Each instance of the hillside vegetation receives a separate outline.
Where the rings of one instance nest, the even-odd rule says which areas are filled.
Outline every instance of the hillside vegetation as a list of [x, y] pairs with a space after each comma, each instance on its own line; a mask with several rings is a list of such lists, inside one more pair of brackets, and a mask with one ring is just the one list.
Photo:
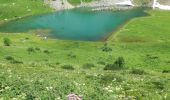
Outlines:
[[[142, 17], [133, 19], [118, 31], [112, 34], [109, 39], [103, 42], [101, 41], [94, 42], [51, 39], [45, 39], [34, 34], [20, 33], [4, 33], [0, 32], [0, 99], [8, 100], [12, 99], [25, 100], [65, 100], [67, 95], [71, 93], [77, 94], [83, 98], [83, 100], [127, 100], [170, 100], [170, 32], [169, 25], [170, 27], [170, 11], [150, 10], [148, 12], [151, 16]], [[33, 2], [38, 2], [37, 6], [43, 5], [31, 10], [36, 12], [30, 14], [38, 14], [52, 11], [51, 9], [44, 6], [41, 2], [32, 0], [34, 1], [25, 1], [26, 5], [33, 6]], [[8, 18], [9, 20], [13, 18], [14, 12], [10, 12], [14, 9], [9, 7], [7, 11], [0, 10], [1, 14], [0, 19]], [[22, 13], [15, 12], [16, 16], [24, 16], [31, 13], [23, 12], [26, 10], [17, 10]], [[1, 0], [1, 4], [12, 4], [11, 0]], [[17, 0], [16, 3], [21, 4]], [[5, 13], [9, 11], [9, 13]]]
[[50, 12], [53, 10], [49, 7], [47, 5], [43, 4], [42, 0], [0, 0], [0, 21], [8, 20], [9, 19], [13, 19], [20, 18], [20, 17], [32, 15], [45, 13]]

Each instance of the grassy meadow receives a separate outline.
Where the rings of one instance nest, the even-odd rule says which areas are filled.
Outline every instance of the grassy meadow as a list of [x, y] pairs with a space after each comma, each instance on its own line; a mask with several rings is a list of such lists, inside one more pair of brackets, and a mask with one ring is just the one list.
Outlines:
[[[170, 28], [169, 30], [170, 22], [170, 11], [150, 10], [148, 12], [151, 16], [135, 18], [122, 27], [119, 31], [115, 32], [105, 41], [98, 41], [94, 42], [86, 41], [80, 41], [62, 40], [39, 37], [35, 34], [19, 33], [4, 33], [0, 32], [0, 100], [66, 100], [66, 96], [71, 93], [75, 93], [85, 100], [170, 100]], [[11, 11], [18, 8], [5, 8], [10, 10], [4, 10], [3, 6], [0, 6], [0, 22], [7, 18], [12, 20], [14, 15], [21, 16], [25, 16], [31, 14], [39, 14], [52, 11], [52, 10], [44, 5], [38, 0], [22, 0], [27, 5], [32, 6], [32, 13], [25, 12], [26, 8], [20, 9], [19, 7], [15, 14], [12, 12]], [[121, 57], [123, 60], [123, 66], [118, 68], [112, 65]], [[34, 3], [31, 2], [35, 2], [41, 5], [34, 10]], [[7, 4], [5, 0], [1, 0], [0, 5]], [[111, 70], [104, 70], [107, 66], [111, 66]], [[20, 0], [16, 0], [16, 5], [21, 3]], [[8, 46], [4, 43], [5, 39], [10, 45]], [[15, 1], [9, 0], [10, 4]]]
[[0, 0], [0, 22], [9, 21], [7, 20], [15, 19], [26, 16], [28, 16], [32, 15], [45, 13], [50, 12], [53, 10], [46, 5], [42, 3], [42, 0]]

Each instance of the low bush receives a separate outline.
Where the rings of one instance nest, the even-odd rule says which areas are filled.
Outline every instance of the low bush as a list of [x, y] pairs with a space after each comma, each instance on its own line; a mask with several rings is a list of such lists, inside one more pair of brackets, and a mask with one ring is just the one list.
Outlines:
[[23, 61], [15, 60], [16, 59], [10, 61], [12, 62], [10, 63], [15, 64], [23, 64]]
[[10, 46], [11, 44], [11, 40], [8, 38], [4, 38], [4, 40], [3, 41], [5, 46]]
[[15, 59], [11, 56], [6, 56], [5, 59], [8, 60], [13, 60]]
[[118, 57], [114, 63], [112, 64], [107, 64], [104, 68], [104, 70], [119, 70], [124, 68], [125, 64], [124, 58], [122, 57]]
[[71, 58], [76, 58], [76, 55], [71, 52], [71, 54], [70, 52], [67, 56]]
[[112, 50], [112, 48], [108, 47], [107, 43], [106, 42], [102, 48], [101, 47], [102, 51], [107, 52], [113, 51]]
[[23, 64], [23, 62], [15, 59], [11, 56], [6, 56], [5, 59], [9, 61], [11, 62], [9, 63], [16, 64]]
[[27, 50], [29, 54], [36, 51], [34, 49], [33, 47], [29, 47], [28, 49], [27, 47]]
[[95, 67], [95, 65], [91, 63], [86, 63], [88, 64], [85, 64], [81, 67], [84, 69], [90, 69], [94, 67]]
[[134, 74], [142, 75], [147, 73], [143, 70], [141, 69], [131, 69], [133, 70], [129, 73]]
[[50, 52], [49, 50], [44, 50], [43, 52], [47, 54], [51, 53]]
[[163, 90], [165, 87], [164, 88], [164, 83], [160, 81], [153, 81], [152, 83], [155, 87], [155, 88]]
[[99, 61], [99, 62], [96, 63], [102, 65], [103, 65], [107, 64], [103, 61]]
[[38, 47], [36, 47], [35, 49], [36, 51], [40, 51], [42, 50]]
[[27, 38], [26, 36], [25, 40], [29, 40], [28, 36]]
[[170, 73], [170, 70], [163, 70], [162, 73]]
[[64, 65], [60, 67], [63, 69], [72, 70], [76, 69], [71, 65]]

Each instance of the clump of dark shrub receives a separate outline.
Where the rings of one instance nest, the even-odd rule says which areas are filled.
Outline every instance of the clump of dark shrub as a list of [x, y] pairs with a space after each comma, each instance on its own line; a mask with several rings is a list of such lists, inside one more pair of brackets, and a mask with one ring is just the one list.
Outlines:
[[165, 88], [163, 82], [159, 81], [153, 81], [152, 84], [154, 84], [155, 88], [163, 90]]
[[96, 63], [102, 65], [103, 65], [107, 64], [103, 61], [99, 61], [99, 62]]
[[42, 51], [47, 54], [50, 54], [50, 52], [51, 51], [47, 50]]
[[94, 67], [95, 67], [95, 65], [91, 63], [86, 63], [88, 64], [85, 64], [81, 67], [84, 69], [90, 69]]
[[112, 64], [107, 64], [104, 69], [105, 70], [119, 70], [124, 68], [125, 66], [125, 62], [123, 57], [118, 57], [114, 63]]
[[5, 59], [10, 61], [15, 59], [11, 56], [6, 56]]
[[170, 73], [170, 70], [163, 70], [162, 73]]
[[28, 49], [27, 47], [27, 50], [29, 54], [36, 51], [34, 49], [33, 47], [29, 47]]
[[12, 62], [10, 63], [15, 64], [23, 64], [23, 61], [15, 60], [16, 59], [10, 61]]
[[10, 46], [11, 44], [11, 40], [8, 38], [4, 38], [3, 41], [5, 46]]
[[113, 51], [112, 50], [107, 44], [106, 42], [102, 48], [101, 47], [102, 51], [107, 52]]
[[160, 57], [149, 55], [150, 54], [146, 55], [146, 58], [151, 59], [158, 59]]
[[35, 95], [34, 97], [31, 93], [27, 93], [25, 97], [26, 99], [27, 100], [34, 100], [35, 99]]
[[29, 40], [28, 36], [27, 38], [26, 36], [25, 40]]
[[70, 52], [67, 56], [71, 58], [76, 58], [76, 55], [71, 52], [71, 54]]
[[64, 65], [60, 67], [63, 69], [72, 70], [76, 69], [71, 65]]
[[60, 65], [60, 62], [57, 62], [54, 64], [59, 65]]
[[141, 69], [131, 69], [133, 70], [129, 73], [134, 74], [143, 75], [147, 73], [143, 70]]
[[40, 51], [42, 50], [38, 47], [36, 47], [35, 49], [36, 51]]
[[9, 61], [11, 62], [9, 63], [16, 64], [23, 64], [23, 62], [15, 59], [11, 56], [6, 56], [5, 59]]

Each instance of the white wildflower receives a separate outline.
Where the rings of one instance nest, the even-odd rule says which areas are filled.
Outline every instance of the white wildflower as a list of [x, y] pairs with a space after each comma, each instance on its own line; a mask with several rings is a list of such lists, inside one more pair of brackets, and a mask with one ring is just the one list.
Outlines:
[[112, 90], [108, 90], [108, 92], [112, 93], [114, 91]]
[[8, 86], [4, 88], [6, 89], [4, 90], [10, 90], [10, 87]]
[[51, 87], [47, 87], [45, 88], [49, 91], [53, 89], [53, 87], [49, 86]]

